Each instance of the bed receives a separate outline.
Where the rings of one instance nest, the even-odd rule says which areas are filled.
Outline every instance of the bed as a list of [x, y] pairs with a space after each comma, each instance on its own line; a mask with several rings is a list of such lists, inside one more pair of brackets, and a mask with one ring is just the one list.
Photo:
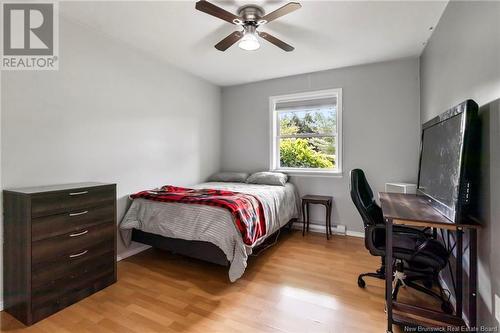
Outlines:
[[276, 234], [283, 228], [291, 223], [299, 216], [300, 206], [299, 197], [293, 184], [287, 183], [283, 186], [220, 182], [207, 182], [190, 187], [194, 189], [216, 189], [249, 194], [255, 196], [261, 203], [264, 211], [266, 230], [265, 234], [250, 246], [244, 243], [242, 236], [235, 225], [233, 216], [227, 209], [220, 207], [174, 202], [159, 202], [139, 198], [135, 198], [120, 224], [120, 229], [125, 243], [129, 245], [132, 240], [158, 248], [218, 264], [229, 266], [229, 278], [232, 283], [242, 276], [246, 268], [248, 256], [271, 236]]

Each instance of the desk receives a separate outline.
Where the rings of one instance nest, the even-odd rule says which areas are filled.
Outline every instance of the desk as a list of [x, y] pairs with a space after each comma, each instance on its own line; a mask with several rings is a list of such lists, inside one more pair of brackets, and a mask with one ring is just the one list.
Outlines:
[[392, 274], [386, 274], [386, 297], [387, 319], [387, 332], [392, 332], [393, 324], [420, 326], [428, 328], [445, 328], [450, 327], [459, 328], [466, 325], [463, 316], [462, 292], [463, 274], [462, 258], [463, 250], [463, 234], [465, 230], [469, 231], [470, 240], [469, 249], [470, 253], [468, 294], [469, 318], [469, 327], [476, 327], [477, 285], [477, 234], [476, 230], [480, 224], [472, 222], [468, 224], [453, 224], [430, 205], [425, 197], [411, 194], [379, 193], [383, 213], [386, 224], [386, 272], [393, 272], [392, 241], [392, 234], [393, 224], [420, 227], [431, 227], [437, 229], [445, 229], [456, 233], [456, 251], [457, 255], [455, 296], [456, 298], [455, 315], [450, 315], [437, 311], [402, 303], [392, 300]]

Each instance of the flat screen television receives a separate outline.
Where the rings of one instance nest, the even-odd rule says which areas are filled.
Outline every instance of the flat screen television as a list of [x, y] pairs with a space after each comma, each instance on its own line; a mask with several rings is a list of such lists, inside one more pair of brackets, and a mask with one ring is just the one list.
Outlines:
[[426, 197], [432, 206], [450, 220], [450, 223], [471, 223], [470, 217], [475, 215], [479, 172], [479, 136], [478, 105], [472, 100], [467, 100], [422, 125], [421, 146], [417, 193]]

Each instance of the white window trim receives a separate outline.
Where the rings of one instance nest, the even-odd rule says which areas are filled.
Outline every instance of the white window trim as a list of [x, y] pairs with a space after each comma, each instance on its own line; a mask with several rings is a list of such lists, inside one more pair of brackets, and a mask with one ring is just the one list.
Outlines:
[[[270, 170], [275, 171], [284, 172], [292, 176], [327, 176], [342, 177], [343, 146], [342, 125], [342, 115], [343, 111], [342, 96], [342, 88], [337, 88], [335, 89], [330, 89], [275, 96], [269, 97], [270, 135]], [[278, 168], [277, 157], [278, 159], [277, 149], [279, 146], [277, 133], [278, 127], [277, 117], [275, 115], [276, 104], [280, 102], [287, 102], [298, 101], [308, 99], [319, 99], [332, 96], [333, 95], [337, 95], [337, 135], [336, 139], [337, 149], [336, 153], [337, 155], [337, 168], [333, 170], [324, 169]]]

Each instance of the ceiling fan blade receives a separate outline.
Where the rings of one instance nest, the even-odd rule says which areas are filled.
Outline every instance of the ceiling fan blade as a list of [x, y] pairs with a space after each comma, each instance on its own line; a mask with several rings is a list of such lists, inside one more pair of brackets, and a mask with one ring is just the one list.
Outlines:
[[240, 31], [236, 31], [232, 33], [215, 45], [215, 48], [219, 50], [220, 51], [224, 51], [228, 49], [231, 46], [242, 38], [244, 34]]
[[290, 52], [294, 50], [294, 47], [269, 34], [265, 32], [258, 32], [258, 35], [262, 38], [266, 40], [271, 43], [287, 52]]
[[235, 24], [234, 20], [241, 20], [239, 17], [205, 0], [201, 0], [201, 1], [196, 2], [195, 8], [198, 10], [226, 21], [230, 23]]
[[280, 17], [290, 13], [300, 8], [301, 8], [301, 4], [297, 2], [291, 2], [287, 4], [268, 14], [261, 18], [261, 20], [268, 22], [270, 22]]

